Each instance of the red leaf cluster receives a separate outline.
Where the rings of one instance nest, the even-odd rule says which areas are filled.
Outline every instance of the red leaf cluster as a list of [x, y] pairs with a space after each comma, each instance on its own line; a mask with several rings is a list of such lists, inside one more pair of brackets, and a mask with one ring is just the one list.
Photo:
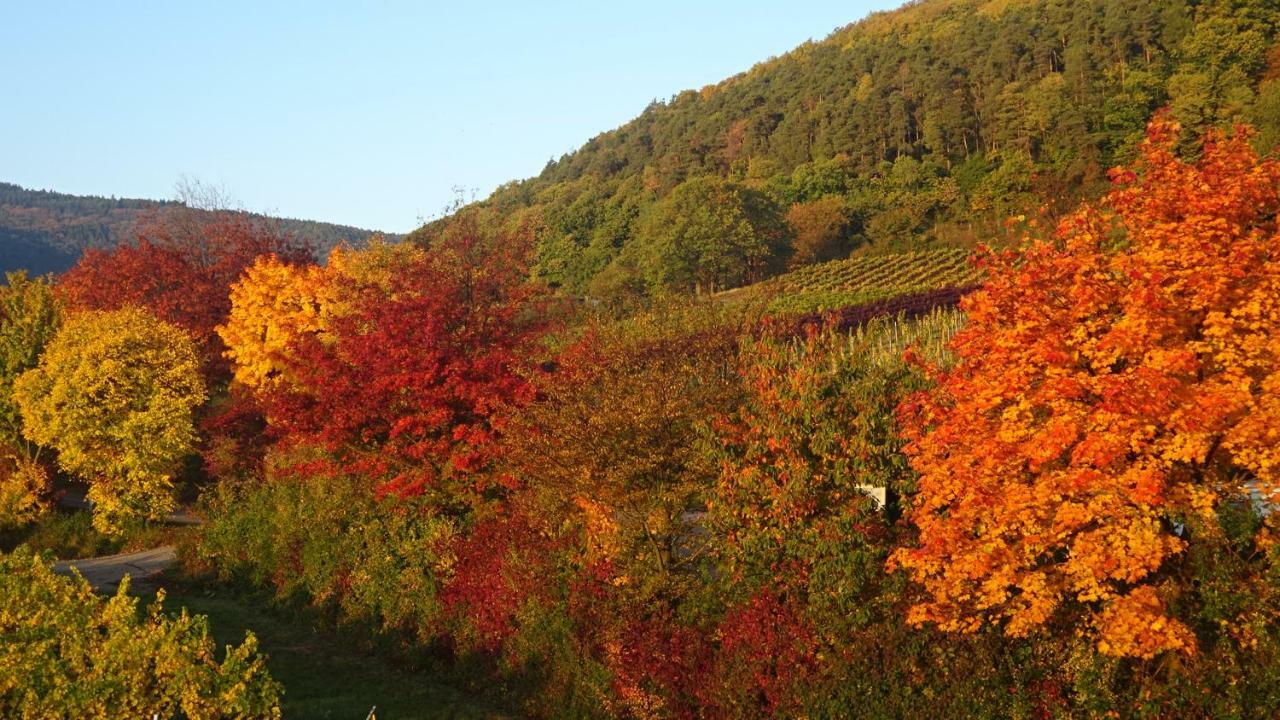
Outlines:
[[201, 349], [209, 381], [225, 381], [229, 375], [223, 344], [214, 329], [225, 320], [230, 310], [229, 288], [258, 256], [275, 254], [289, 262], [302, 263], [314, 260], [309, 250], [290, 241], [264, 222], [243, 214], [226, 212], [196, 215], [193, 210], [174, 215], [173, 211], [154, 214], [139, 221], [133, 242], [108, 250], [89, 248], [73, 268], [59, 279], [59, 291], [72, 310], [112, 310], [128, 305], [144, 306], [164, 320], [187, 330]]

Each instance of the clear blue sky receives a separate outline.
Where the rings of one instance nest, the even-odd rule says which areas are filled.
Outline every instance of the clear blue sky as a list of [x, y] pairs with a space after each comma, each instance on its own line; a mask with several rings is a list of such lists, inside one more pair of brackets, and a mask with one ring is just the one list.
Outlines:
[[502, 182], [537, 174], [546, 162], [638, 114], [650, 100], [714, 82], [901, 0], [649, 2], [213, 2], [77, 2], [0, 0], [0, 94], [0, 180], [79, 194], [168, 198], [182, 175], [223, 187], [247, 209], [403, 233], [441, 210], [459, 185], [486, 194]]

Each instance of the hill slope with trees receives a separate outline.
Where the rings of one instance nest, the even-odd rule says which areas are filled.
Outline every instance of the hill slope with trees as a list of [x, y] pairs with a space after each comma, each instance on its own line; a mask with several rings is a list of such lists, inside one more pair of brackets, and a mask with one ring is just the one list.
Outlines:
[[[191, 207], [182, 202], [72, 195], [46, 190], [30, 190], [14, 184], [0, 182], [0, 273], [23, 269], [33, 275], [62, 272], [72, 267], [83, 252], [89, 249], [108, 249], [133, 240], [140, 220], [149, 220], [160, 214], [188, 211], [208, 214], [207, 210]], [[365, 242], [376, 232], [353, 227], [306, 220], [273, 218], [251, 213], [242, 213], [250, 219], [275, 225], [278, 232], [304, 241], [322, 255], [344, 241], [358, 246]]]
[[[1107, 168], [1132, 160], [1145, 124], [1155, 110], [1168, 105], [1184, 128], [1188, 146], [1208, 128], [1246, 120], [1260, 130], [1255, 142], [1265, 151], [1280, 138], [1280, 51], [1274, 49], [1280, 9], [1265, 0], [926, 0], [867, 18], [716, 84], [654, 102], [635, 119], [549, 164], [538, 177], [508, 184], [481, 203], [505, 219], [537, 227], [536, 274], [575, 294], [604, 297], [666, 289], [726, 288], [757, 280], [785, 267], [843, 257], [852, 251], [916, 249], [935, 244], [966, 246], [999, 234], [1006, 217], [1054, 215], [1105, 190]], [[420, 229], [419, 236], [433, 237], [438, 224]], [[688, 207], [704, 208], [703, 217], [691, 216]]]

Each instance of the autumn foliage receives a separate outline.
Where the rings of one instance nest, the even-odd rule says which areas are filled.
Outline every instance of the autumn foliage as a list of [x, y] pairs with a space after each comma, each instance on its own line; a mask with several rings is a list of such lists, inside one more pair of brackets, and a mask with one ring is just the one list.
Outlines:
[[[481, 468], [490, 459], [496, 412], [530, 398], [532, 391], [518, 370], [544, 322], [533, 309], [535, 287], [525, 282], [522, 245], [513, 237], [489, 238], [473, 225], [457, 228], [428, 253], [408, 246], [375, 246], [367, 250], [336, 253], [325, 268], [287, 266], [269, 257], [258, 262], [232, 291], [233, 305], [228, 324], [219, 330], [228, 344], [237, 379], [257, 392], [272, 431], [289, 443], [325, 448], [334, 462], [374, 479], [378, 490], [404, 496], [443, 490], [441, 483]], [[473, 486], [464, 479], [440, 497], [445, 504], [456, 502]]]
[[147, 308], [161, 319], [186, 330], [199, 345], [208, 380], [224, 379], [228, 365], [222, 356], [224, 347], [214, 329], [225, 320], [232, 304], [228, 290], [248, 266], [261, 256], [275, 256], [287, 264], [310, 262], [311, 252], [260, 221], [239, 213], [221, 212], [206, 216], [180, 212], [156, 213], [138, 222], [134, 242], [109, 250], [89, 249], [75, 266], [60, 278], [59, 291], [71, 310], [112, 310], [131, 305]]
[[[464, 212], [406, 243], [337, 248], [323, 264], [302, 262], [282, 245], [231, 242], [224, 272], [202, 264], [201, 243], [152, 242], [92, 257], [59, 285], [72, 310], [49, 347], [59, 314], [46, 285], [22, 285], [33, 327], [13, 326], [21, 431], [58, 451], [63, 469], [89, 479], [107, 511], [154, 517], [166, 508], [172, 475], [200, 431], [208, 483], [201, 501], [208, 518], [195, 555], [224, 576], [273, 586], [282, 598], [307, 598], [344, 622], [366, 623], [440, 659], [483, 668], [527, 690], [527, 715], [588, 717], [846, 717], [851, 707], [879, 717], [1063, 717], [1117, 707], [1122, 716], [1266, 716], [1280, 690], [1275, 518], [1262, 511], [1279, 489], [1280, 261], [1276, 231], [1280, 166], [1251, 154], [1247, 131], [1210, 135], [1191, 160], [1184, 132], [1158, 116], [1133, 168], [1117, 171], [1106, 201], [1071, 214], [1054, 234], [985, 257], [985, 285], [911, 294], [906, 285], [823, 314], [689, 296], [665, 298], [621, 316], [606, 304], [559, 302], [530, 266], [537, 228], [487, 209]], [[684, 225], [671, 232], [650, 214], [653, 252], [671, 251], [693, 264], [669, 288], [721, 286], [701, 261], [724, 249]], [[826, 202], [796, 205], [791, 229], [816, 259], [847, 239], [856, 218]], [[199, 310], [142, 268], [168, 268], [220, 302]], [[43, 491], [36, 477], [13, 473], [6, 502], [25, 518]], [[201, 407], [197, 349], [226, 359], [211, 403]], [[113, 278], [140, 306], [89, 313]], [[917, 254], [904, 263], [929, 270], [933, 255]]]
[[1113, 172], [1115, 187], [1100, 207], [1085, 207], [1064, 221], [1053, 236], [1033, 241], [1023, 251], [991, 255], [988, 285], [963, 302], [970, 321], [952, 342], [958, 363], [935, 373], [936, 387], [901, 406], [911, 464], [921, 477], [910, 518], [919, 529], [919, 543], [896, 552], [892, 561], [923, 586], [924, 596], [911, 610], [910, 620], [970, 633], [992, 622], [1016, 637], [1086, 621], [1103, 654], [1149, 658], [1166, 651], [1195, 653], [1198, 640], [1186, 623], [1169, 614], [1182, 589], [1173, 577], [1190, 543], [1219, 533], [1216, 511], [1254, 492], [1274, 500], [1280, 481], [1280, 240], [1276, 226], [1280, 163], [1255, 157], [1246, 131], [1208, 134], [1199, 158], [1185, 161], [1178, 153], [1179, 126], [1163, 115], [1152, 122], [1135, 168]]
[[59, 718], [180, 717], [202, 720], [229, 718], [280, 718], [280, 684], [271, 677], [254, 635], [248, 632], [238, 646], [225, 645], [220, 653], [210, 631], [207, 618], [186, 613], [171, 616], [162, 611], [163, 590], [143, 612], [126, 579], [112, 597], [97, 595], [82, 577], [56, 574], [48, 560], [22, 548], [11, 554], [0, 553], [0, 632], [6, 640], [0, 646], [0, 714], [9, 718]]
[[122, 523], [144, 518], [159, 519], [173, 508], [172, 481], [185, 455], [192, 451], [196, 438], [193, 414], [207, 397], [195, 346], [185, 332], [139, 308], [127, 307], [120, 310], [87, 312], [71, 315], [47, 347], [38, 366], [17, 377], [13, 395], [21, 414], [24, 435], [36, 444], [57, 449], [59, 466], [89, 483], [88, 497], [95, 505], [94, 526], [106, 532], [119, 532]]

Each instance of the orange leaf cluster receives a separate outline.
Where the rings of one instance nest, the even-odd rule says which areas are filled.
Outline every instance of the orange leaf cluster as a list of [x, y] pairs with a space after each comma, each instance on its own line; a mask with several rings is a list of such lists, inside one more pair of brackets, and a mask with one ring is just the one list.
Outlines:
[[1208, 135], [1201, 156], [1192, 163], [1177, 156], [1178, 125], [1160, 115], [1150, 125], [1139, 162], [1132, 169], [1113, 171], [1114, 188], [1101, 208], [1085, 207], [1063, 222], [1054, 238], [1030, 242], [1023, 250], [991, 256], [990, 284], [964, 301], [970, 321], [953, 342], [957, 364], [936, 374], [936, 387], [901, 406], [911, 463], [921, 476], [911, 519], [919, 530], [919, 544], [896, 552], [889, 565], [905, 569], [926, 590], [909, 619], [955, 631], [973, 631], [990, 621], [1019, 637], [1055, 621], [1087, 618], [1096, 629], [1102, 653], [1147, 658], [1165, 650], [1194, 650], [1190, 629], [1166, 614], [1161, 576], [1188, 543], [1188, 528], [1211, 527], [1216, 504], [1247, 492], [1273, 496], [1280, 483], [1280, 238], [1276, 232], [1280, 164], [1256, 158], [1244, 129]]

